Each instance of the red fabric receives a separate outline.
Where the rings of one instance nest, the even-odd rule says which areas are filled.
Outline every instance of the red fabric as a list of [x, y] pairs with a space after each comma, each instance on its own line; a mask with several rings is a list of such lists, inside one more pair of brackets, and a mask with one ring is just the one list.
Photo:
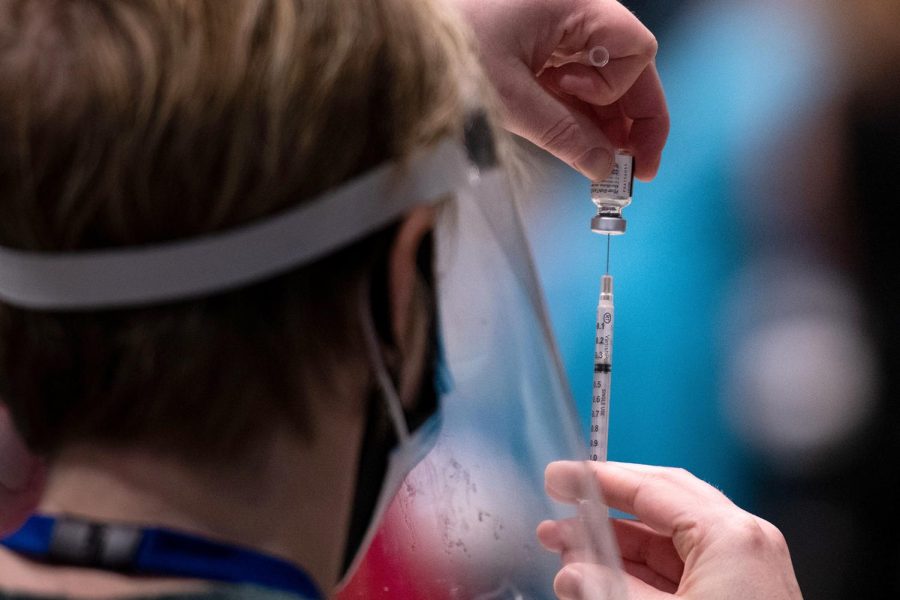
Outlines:
[[403, 536], [410, 526], [404, 519], [400, 502], [395, 498], [385, 515], [382, 524], [362, 562], [351, 580], [335, 597], [339, 600], [380, 599], [411, 600], [442, 600], [451, 598], [446, 584], [441, 584], [438, 565], [429, 565], [417, 560], [412, 551], [391, 551], [398, 548], [405, 550], [411, 546], [403, 543]]

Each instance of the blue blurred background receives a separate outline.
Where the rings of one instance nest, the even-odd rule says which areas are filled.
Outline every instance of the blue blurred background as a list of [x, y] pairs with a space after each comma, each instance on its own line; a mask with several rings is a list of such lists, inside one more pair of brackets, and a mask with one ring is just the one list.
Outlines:
[[[895, 597], [900, 588], [900, 532], [882, 522], [898, 499], [892, 485], [900, 476], [900, 417], [892, 407], [897, 369], [898, 256], [900, 248], [893, 236], [899, 219], [888, 207], [900, 197], [893, 175], [900, 166], [898, 147], [900, 1], [860, 0], [849, 14], [845, 5], [797, 0], [634, 1], [625, 3], [655, 32], [661, 44], [657, 64], [668, 98], [673, 127], [658, 177], [651, 183], [635, 182], [634, 203], [624, 211], [629, 233], [612, 239], [611, 265], [617, 309], [610, 430], [610, 459], [684, 467], [721, 489], [738, 504], [771, 520], [785, 532], [806, 598]], [[540, 174], [530, 181], [524, 213], [563, 357], [587, 435], [591, 391], [594, 321], [607, 240], [588, 229], [593, 210], [587, 180], [551, 157], [535, 155]]]

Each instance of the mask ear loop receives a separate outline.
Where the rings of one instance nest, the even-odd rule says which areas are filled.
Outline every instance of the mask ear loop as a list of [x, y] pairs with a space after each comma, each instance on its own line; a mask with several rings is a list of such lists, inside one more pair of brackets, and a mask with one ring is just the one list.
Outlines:
[[359, 309], [360, 313], [360, 321], [364, 343], [380, 389], [399, 443], [401, 445], [408, 441], [410, 435], [400, 399], [393, 381], [387, 369], [376, 334], [369, 301], [368, 286], [361, 286]]

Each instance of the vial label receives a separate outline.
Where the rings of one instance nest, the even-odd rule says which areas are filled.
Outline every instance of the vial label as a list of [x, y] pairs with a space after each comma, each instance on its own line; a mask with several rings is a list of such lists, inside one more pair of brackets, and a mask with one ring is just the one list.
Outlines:
[[594, 201], [606, 199], [621, 200], [630, 200], [632, 196], [633, 178], [633, 168], [634, 158], [629, 152], [617, 151], [615, 155], [615, 162], [612, 173], [604, 181], [591, 183], [591, 196]]

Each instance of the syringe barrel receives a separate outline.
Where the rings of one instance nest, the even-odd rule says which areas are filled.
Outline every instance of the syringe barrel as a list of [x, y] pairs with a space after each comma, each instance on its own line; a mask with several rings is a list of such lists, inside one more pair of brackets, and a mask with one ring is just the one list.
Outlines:
[[609, 415], [610, 401], [612, 354], [614, 315], [612, 277], [605, 274], [602, 278], [600, 300], [598, 304], [594, 361], [594, 371], [591, 410], [591, 419], [589, 456], [592, 460], [603, 461], [607, 460]]

